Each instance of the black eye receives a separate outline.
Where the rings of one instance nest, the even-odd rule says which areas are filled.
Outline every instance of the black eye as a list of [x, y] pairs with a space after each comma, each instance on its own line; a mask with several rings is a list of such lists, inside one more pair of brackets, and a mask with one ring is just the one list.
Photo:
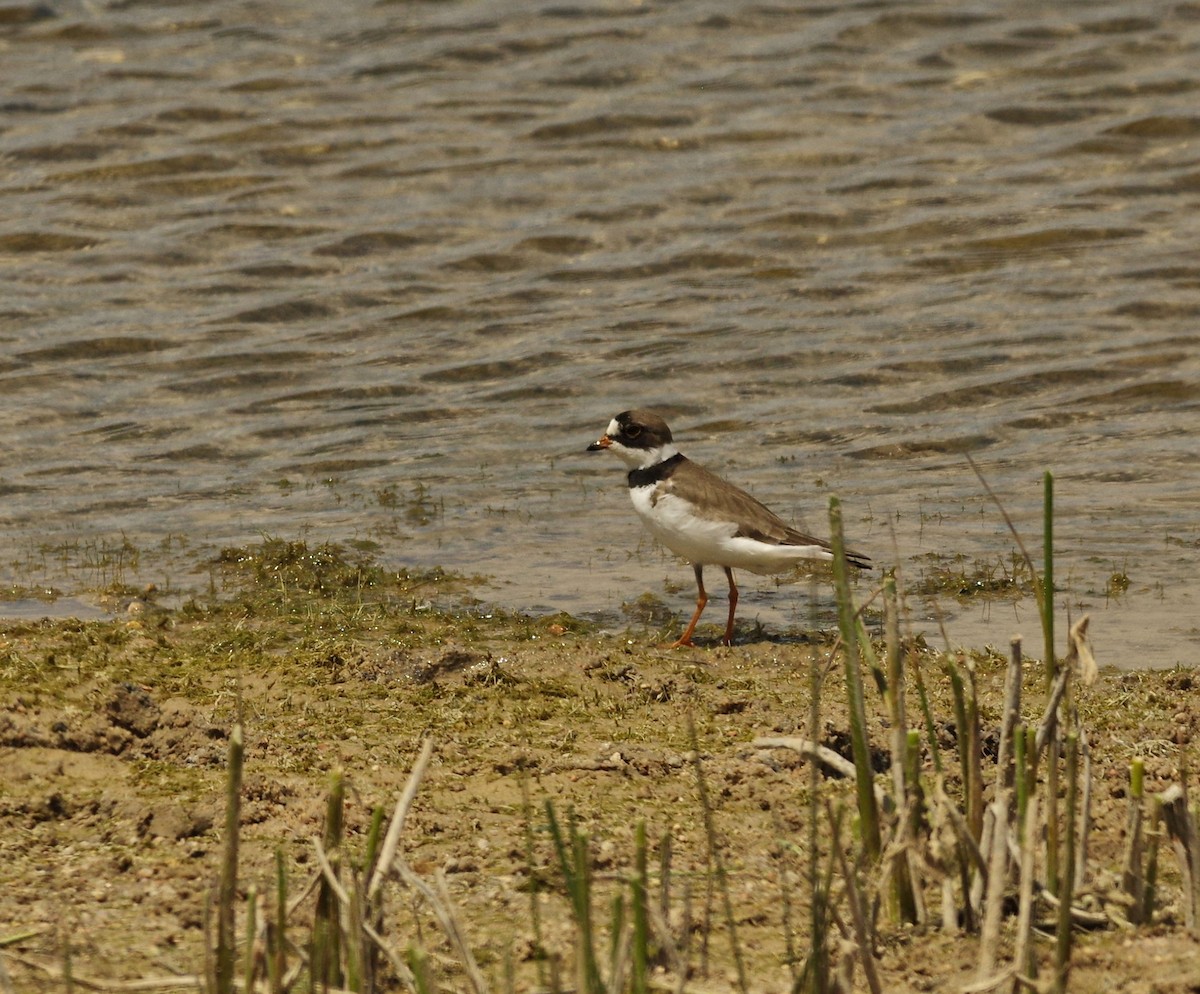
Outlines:
[[637, 438], [641, 433], [642, 429], [640, 425], [634, 424], [625, 426], [624, 431], [625, 436], [629, 438]]

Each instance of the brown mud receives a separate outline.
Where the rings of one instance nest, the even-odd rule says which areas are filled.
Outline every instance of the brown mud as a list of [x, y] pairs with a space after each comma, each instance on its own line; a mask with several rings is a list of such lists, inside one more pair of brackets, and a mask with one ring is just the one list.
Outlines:
[[[312, 876], [331, 773], [345, 772], [347, 850], [359, 852], [374, 807], [392, 808], [426, 735], [435, 751], [404, 833], [403, 855], [420, 875], [444, 871], [480, 966], [497, 989], [536, 990], [547, 981], [532, 922], [530, 890], [536, 890], [544, 948], [560, 959], [570, 989], [573, 933], [546, 826], [545, 801], [588, 833], [598, 880], [616, 886], [633, 869], [635, 824], [644, 821], [655, 862], [665, 835], [671, 838], [670, 918], [686, 950], [695, 991], [736, 990], [731, 939], [711, 888], [711, 862], [688, 727], [693, 724], [750, 990], [789, 992], [806, 948], [809, 768], [797, 753], [754, 746], [756, 737], [807, 735], [811, 662], [828, 663], [833, 637], [813, 633], [670, 652], [645, 633], [602, 634], [567, 618], [533, 619], [429, 608], [419, 586], [445, 583], [435, 576], [372, 597], [305, 582], [278, 596], [159, 611], [150, 600], [111, 622], [9, 622], [0, 627], [0, 954], [15, 992], [123, 988], [120, 982], [179, 975], [183, 989], [204, 969], [206, 903], [214, 892], [220, 854], [229, 732], [240, 714], [247, 738], [240, 881], [270, 891], [276, 850], [282, 853], [297, 895]], [[1190, 671], [1107, 672], [1075, 701], [1090, 740], [1094, 784], [1090, 873], [1082, 889], [1102, 905], [1120, 880], [1131, 759], [1145, 759], [1147, 794], [1197, 769], [1195, 689]], [[1163, 845], [1160, 905], [1154, 923], [1135, 930], [1116, 927], [1078, 934], [1069, 989], [1172, 994], [1200, 990], [1200, 947], [1183, 926], [1178, 874], [1170, 847]], [[959, 991], [976, 980], [978, 939], [933, 924], [902, 927], [880, 923], [879, 967], [886, 991]], [[387, 898], [387, 928], [401, 947], [420, 941], [432, 950], [446, 990], [465, 986], [428, 914], [397, 882]], [[822, 740], [849, 755], [842, 671], [835, 663], [822, 683]], [[996, 725], [1005, 661], [983, 652], [974, 658], [985, 729]], [[952, 715], [947, 682], [930, 651], [922, 654], [936, 715]], [[1043, 702], [1041, 665], [1026, 663], [1026, 700], [1034, 713]], [[872, 739], [886, 763], [884, 709], [871, 691]], [[850, 786], [830, 777], [821, 789], [849, 799]]]

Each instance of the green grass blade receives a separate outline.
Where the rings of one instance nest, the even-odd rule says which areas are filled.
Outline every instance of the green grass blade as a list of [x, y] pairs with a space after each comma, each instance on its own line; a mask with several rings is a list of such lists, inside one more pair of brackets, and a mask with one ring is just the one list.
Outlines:
[[[311, 942], [311, 971], [314, 983], [324, 986], [341, 986], [343, 981], [342, 968], [343, 950], [340, 906], [338, 896], [330, 884], [323, 876], [319, 884]], [[334, 771], [327, 801], [323, 841], [323, 848], [335, 873], [341, 865], [341, 850], [344, 833], [344, 813], [345, 781], [342, 771]]]
[[247, 889], [246, 905], [245, 938], [242, 989], [246, 991], [253, 991], [255, 974], [255, 958], [253, 954], [257, 930], [257, 909], [258, 895], [256, 887], [252, 884]]
[[522, 810], [524, 823], [523, 830], [524, 853], [527, 867], [529, 886], [530, 913], [535, 947], [534, 954], [538, 976], [539, 987], [545, 989], [547, 985], [545, 945], [542, 927], [540, 904], [541, 877], [536, 867], [535, 856], [532, 801], [530, 797], [528, 768], [522, 766], [521, 779]]
[[856, 792], [861, 832], [865, 850], [872, 863], [879, 859], [882, 847], [879, 819], [874, 790], [873, 770], [866, 724], [866, 715], [857, 619], [849, 588], [849, 568], [846, 560], [840, 503], [836, 497], [830, 497], [829, 507], [836, 600], [845, 661], [845, 671], [850, 717], [852, 749], [856, 773]]
[[591, 909], [590, 864], [586, 834], [579, 831], [572, 816], [568, 817], [568, 834], [564, 835], [551, 802], [547, 799], [545, 806], [548, 824], [559, 865], [574, 915], [578, 947], [578, 966], [581, 976], [581, 989], [592, 994], [600, 994], [604, 988], [595, 951], [595, 938]]
[[1054, 481], [1052, 473], [1047, 470], [1044, 475], [1043, 532], [1043, 570], [1041, 583], [1043, 591], [1040, 607], [1045, 646], [1046, 686], [1048, 690], [1055, 679], [1054, 596], [1053, 544]]
[[630, 987], [632, 994], [646, 994], [648, 987], [649, 965], [652, 959], [650, 948], [647, 840], [645, 822], [639, 820], [635, 832], [635, 868], [632, 884], [633, 906], [633, 937], [631, 982]]
[[688, 730], [708, 850], [714, 870], [715, 882], [720, 894], [737, 975], [738, 989], [744, 994], [748, 994], [748, 980], [734, 916], [728, 878], [723, 857], [718, 843], [712, 806], [700, 757], [699, 744], [694, 725], [689, 717]]
[[287, 870], [282, 848], [275, 848], [275, 867], [276, 871], [275, 884], [276, 921], [275, 934], [272, 946], [268, 950], [269, 990], [273, 994], [281, 994], [287, 965], [288, 891]]

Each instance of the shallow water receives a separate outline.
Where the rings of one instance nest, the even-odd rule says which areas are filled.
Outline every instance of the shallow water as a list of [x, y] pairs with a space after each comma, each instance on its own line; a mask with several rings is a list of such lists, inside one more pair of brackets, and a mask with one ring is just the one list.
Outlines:
[[[1007, 561], [1013, 542], [961, 453], [970, 451], [1038, 555], [1042, 470], [1056, 473], [1059, 602], [1091, 611], [1099, 661], [1126, 666], [1188, 664], [1196, 657], [1197, 546], [1200, 264], [1200, 4], [1172, 3], [739, 5], [491, 2], [484, 4], [31, 4], [5, 8], [0, 38], [7, 88], [0, 114], [0, 425], [5, 435], [0, 514], [9, 579], [67, 588], [105, 578], [123, 536], [140, 551], [120, 575], [202, 586], [208, 577], [170, 572], [220, 547], [269, 535], [377, 543], [389, 565], [441, 565], [494, 578], [484, 595], [505, 607], [620, 617], [620, 604], [649, 590], [686, 615], [691, 572], [650, 547], [632, 516], [617, 463], [582, 452], [619, 409], [654, 405], [668, 414], [682, 448], [799, 522], [823, 533], [828, 494], [842, 497], [852, 544], [919, 579], [930, 554]], [[811, 607], [809, 584], [746, 578], [741, 618], [780, 627], [828, 617], [827, 591]], [[942, 599], [952, 640], [1002, 645], [1018, 630], [1040, 645], [1029, 605], [967, 607]], [[1120, 599], [1103, 596], [1114, 571], [1132, 580]], [[935, 631], [932, 608], [913, 602], [914, 624]]]

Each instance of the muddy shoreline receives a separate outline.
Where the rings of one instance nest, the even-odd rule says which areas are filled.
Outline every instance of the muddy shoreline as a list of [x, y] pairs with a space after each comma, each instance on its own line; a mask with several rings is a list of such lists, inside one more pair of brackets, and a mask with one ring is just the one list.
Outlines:
[[[1, 887], [0, 953], [17, 991], [64, 991], [63, 967], [97, 985], [176, 976], [184, 989], [204, 969], [205, 909], [219, 861], [228, 735], [239, 715], [246, 733], [240, 885], [269, 889], [278, 851], [297, 890], [314, 872], [313, 839], [320, 834], [331, 775], [342, 770], [347, 782], [347, 850], [360, 851], [375, 806], [391, 809], [426, 735], [435, 749], [404, 834], [405, 857], [418, 873], [444, 872], [480, 964], [497, 989], [542, 990], [546, 950], [569, 964], [573, 940], [545, 826], [547, 801], [587, 831], [598, 879], [615, 887], [631, 873], [634, 825], [643, 820], [655, 855], [670, 837], [673, 923], [688, 933], [691, 982], [697, 990], [733, 989], [732, 945], [707, 892], [712, 857], [702, 823], [688, 726], [694, 726], [718, 840], [728, 870], [737, 937], [753, 991], [789, 991], [803, 950], [808, 765], [797, 754], [754, 746], [758, 737], [800, 735], [807, 730], [812, 659], [825, 667], [834, 636], [822, 632], [754, 635], [751, 642], [670, 652], [645, 631], [606, 635], [574, 620], [427, 610], [428, 596], [457, 582], [443, 575], [387, 576], [362, 563], [267, 564], [250, 556], [223, 565], [236, 582], [219, 600], [162, 611], [148, 596], [140, 608], [107, 621], [51, 620], [0, 624]], [[1135, 756], [1145, 759], [1147, 793], [1163, 789], [1194, 768], [1195, 692], [1190, 670], [1107, 672], [1076, 701], [1091, 740], [1093, 779], [1090, 891], [1102, 902], [1119, 877], [1128, 807], [1128, 766]], [[1183, 926], [1177, 869], [1163, 846], [1160, 907], [1152, 924], [1133, 931], [1113, 928], [1079, 934], [1072, 972], [1073, 989], [1181, 993], [1200, 983], [1200, 947]], [[888, 991], [958, 991], [976, 976], [976, 939], [928, 924], [880, 929], [879, 967]], [[399, 887], [388, 905], [388, 929], [442, 950], [436, 929]], [[834, 668], [822, 683], [822, 742], [845, 749], [844, 693]], [[985, 725], [998, 715], [1004, 660], [983, 651], [972, 655]], [[925, 654], [934, 709], [949, 714], [948, 694], [932, 651]], [[1037, 659], [1026, 662], [1027, 700], [1034, 709], [1043, 680]], [[871, 706], [871, 738], [882, 748], [888, 734], [882, 706]], [[446, 989], [461, 989], [462, 977], [439, 959]], [[531, 889], [543, 924], [539, 946], [532, 928]], [[825, 779], [831, 797], [850, 797], [848, 784]]]

